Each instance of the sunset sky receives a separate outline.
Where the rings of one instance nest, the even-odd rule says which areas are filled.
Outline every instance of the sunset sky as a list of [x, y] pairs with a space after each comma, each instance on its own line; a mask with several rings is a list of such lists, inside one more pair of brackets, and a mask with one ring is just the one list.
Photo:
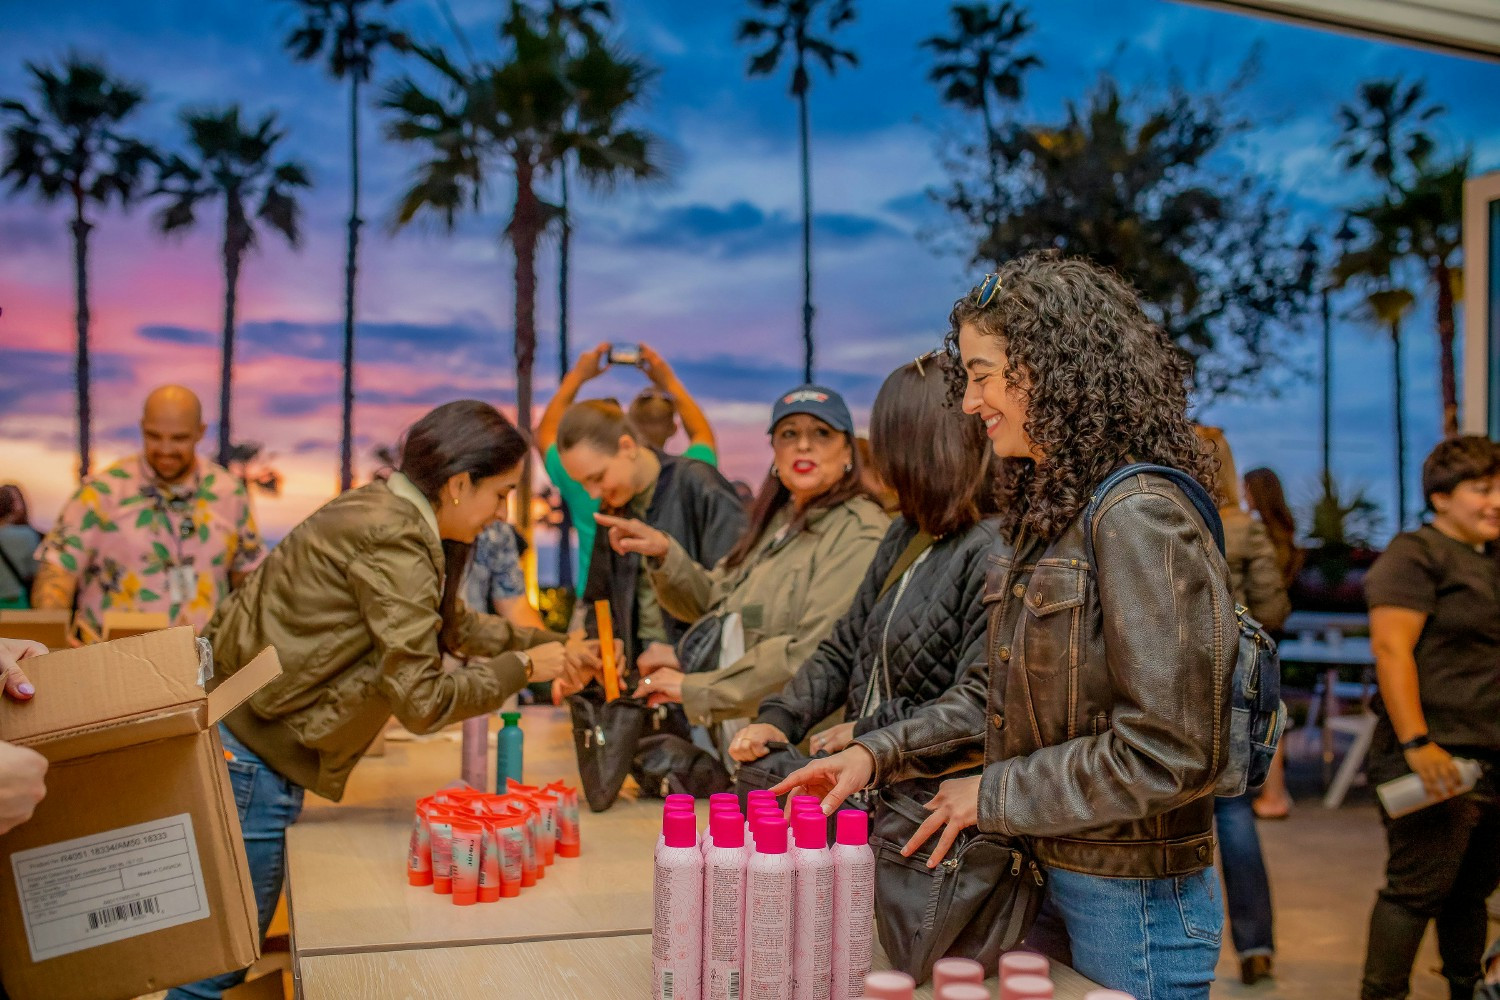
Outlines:
[[[784, 77], [749, 80], [734, 31], [747, 6], [730, 0], [616, 0], [622, 42], [661, 70], [640, 122], [666, 138], [672, 162], [667, 183], [577, 199], [572, 343], [646, 340], [668, 356], [714, 420], [728, 473], [757, 482], [769, 458], [763, 428], [772, 397], [800, 380], [800, 292], [796, 120]], [[299, 252], [268, 236], [243, 268], [234, 436], [264, 442], [287, 481], [283, 496], [256, 500], [265, 531], [274, 538], [331, 495], [336, 483], [344, 219], [347, 209], [346, 90], [313, 65], [291, 63], [280, 43], [297, 16], [292, 3], [78, 0], [47, 4], [0, 1], [0, 96], [33, 101], [24, 61], [54, 62], [70, 49], [103, 59], [114, 73], [146, 85], [151, 99], [134, 125], [152, 143], [180, 147], [179, 108], [239, 101], [252, 116], [274, 108], [290, 132], [284, 151], [307, 164], [317, 186], [304, 196], [306, 239]], [[877, 386], [891, 367], [937, 345], [953, 299], [978, 278], [963, 258], [936, 250], [946, 219], [925, 192], [943, 180], [938, 139], [973, 123], [940, 106], [918, 40], [947, 29], [947, 3], [866, 0], [841, 43], [859, 52], [860, 66], [815, 78], [812, 109], [819, 378], [847, 393], [862, 427]], [[1024, 117], [1054, 120], [1106, 71], [1131, 86], [1222, 88], [1257, 51], [1261, 66], [1236, 103], [1259, 127], [1232, 155], [1277, 187], [1301, 220], [1337, 226], [1337, 208], [1369, 190], [1337, 169], [1334, 113], [1364, 79], [1397, 74], [1427, 79], [1431, 96], [1450, 108], [1437, 132], [1446, 145], [1472, 145], [1478, 170], [1500, 169], [1500, 122], [1492, 113], [1500, 66], [1157, 0], [1056, 0], [1033, 5], [1033, 46], [1046, 65], [1028, 78]], [[391, 234], [390, 212], [416, 157], [383, 139], [379, 111], [365, 115], [366, 237], [362, 245], [356, 423], [361, 476], [374, 468], [370, 452], [431, 406], [458, 396], [513, 401], [511, 253], [499, 243], [508, 181], [496, 177], [486, 215], [467, 218], [452, 235], [429, 226]], [[99, 215], [91, 255], [97, 466], [136, 449], [139, 401], [152, 384], [179, 380], [197, 389], [214, 415], [222, 292], [218, 221], [210, 212], [193, 233], [169, 240], [152, 232], [150, 208]], [[0, 205], [0, 480], [21, 482], [40, 525], [48, 524], [71, 488], [75, 465], [72, 268], [65, 209], [4, 192]], [[1340, 321], [1337, 338], [1336, 472], [1393, 506], [1389, 346], [1353, 321]], [[1242, 469], [1266, 463], [1281, 471], [1295, 500], [1311, 494], [1318, 463], [1317, 383], [1285, 376], [1279, 400], [1215, 403], [1200, 416], [1226, 428]], [[1411, 475], [1438, 435], [1439, 409], [1429, 305], [1410, 322], [1408, 366]], [[538, 398], [543, 403], [556, 379], [555, 243], [545, 244], [540, 262]], [[401, 0], [390, 14], [419, 39], [457, 48], [434, 0]], [[476, 52], [491, 50], [499, 0], [451, 0], [456, 18]], [[612, 373], [596, 394], [630, 397], [643, 380]], [[1317, 327], [1311, 318], [1298, 368], [1316, 370]], [[376, 77], [387, 83], [399, 65], [388, 57]]]

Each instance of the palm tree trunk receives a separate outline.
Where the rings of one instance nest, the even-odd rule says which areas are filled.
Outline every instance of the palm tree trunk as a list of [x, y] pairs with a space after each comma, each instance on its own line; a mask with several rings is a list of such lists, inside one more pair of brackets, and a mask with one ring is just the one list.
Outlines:
[[361, 223], [359, 216], [360, 179], [359, 170], [359, 129], [358, 98], [359, 74], [351, 73], [350, 106], [350, 137], [351, 195], [346, 263], [340, 463], [340, 492], [350, 489], [353, 479], [353, 436], [355, 313], [355, 292], [357, 269], [358, 234]]
[[981, 82], [980, 93], [980, 104], [987, 145], [986, 155], [991, 193], [991, 203], [989, 211], [985, 213], [985, 228], [992, 231], [1000, 212], [1000, 167], [997, 154], [998, 142], [995, 127], [992, 120], [987, 88]]
[[[516, 363], [516, 396], [518, 425], [529, 438], [531, 432], [532, 384], [536, 342], [535, 315], [536, 282], [535, 257], [542, 224], [540, 205], [533, 189], [534, 167], [524, 154], [515, 157], [517, 193], [510, 234], [515, 256], [514, 348]], [[518, 505], [517, 529], [529, 544], [532, 537], [531, 503], [532, 489], [530, 463], [526, 461], [517, 491]]]
[[228, 467], [231, 451], [231, 395], [238, 277], [245, 243], [234, 233], [232, 224], [226, 223], [226, 233], [223, 250], [226, 284], [221, 364], [217, 463]]
[[803, 229], [802, 236], [804, 293], [803, 304], [804, 382], [812, 383], [814, 376], [814, 356], [812, 286], [812, 260], [811, 256], [812, 218], [810, 169], [810, 134], [808, 101], [805, 91], [798, 95], [803, 219]]
[[87, 480], [91, 471], [91, 382], [89, 344], [90, 315], [88, 301], [87, 274], [87, 251], [88, 235], [92, 227], [84, 218], [80, 201], [71, 228], [74, 246], [76, 297], [76, 352], [75, 373], [77, 400], [79, 446], [79, 481]]
[[[565, 156], [560, 163], [561, 184], [560, 211], [559, 304], [559, 379], [571, 368], [568, 338], [569, 334], [569, 294], [571, 230], [568, 176], [568, 162]], [[566, 590], [573, 585], [570, 531], [572, 527], [570, 513], [564, 503], [558, 545], [558, 585]]]
[[1398, 531], [1404, 530], [1407, 508], [1407, 492], [1405, 476], [1406, 454], [1404, 407], [1404, 380], [1402, 360], [1400, 320], [1393, 320], [1391, 324], [1391, 336], [1392, 340], [1395, 406], [1395, 437]]
[[1454, 354], [1455, 336], [1454, 303], [1451, 270], [1445, 261], [1438, 261], [1433, 276], [1437, 288], [1436, 303], [1443, 416], [1443, 428], [1445, 437], [1456, 437], [1459, 432], [1455, 361]]

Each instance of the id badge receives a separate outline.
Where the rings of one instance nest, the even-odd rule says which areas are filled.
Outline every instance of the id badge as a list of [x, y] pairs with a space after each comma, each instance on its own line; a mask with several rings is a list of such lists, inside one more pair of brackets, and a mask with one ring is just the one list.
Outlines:
[[191, 565], [173, 566], [167, 572], [167, 588], [170, 602], [178, 605], [185, 604], [196, 596], [197, 588], [197, 574]]

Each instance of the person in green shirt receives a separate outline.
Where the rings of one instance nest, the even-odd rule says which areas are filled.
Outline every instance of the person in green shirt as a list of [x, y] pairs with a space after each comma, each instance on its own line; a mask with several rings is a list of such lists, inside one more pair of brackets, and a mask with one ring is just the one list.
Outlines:
[[[549, 480], [556, 485], [578, 535], [578, 572], [575, 578], [580, 589], [588, 579], [596, 525], [594, 517], [601, 505], [566, 471], [558, 454], [557, 436], [562, 417], [573, 404], [583, 385], [607, 371], [610, 344], [605, 342], [584, 353], [563, 378], [558, 391], [546, 407], [535, 435], [535, 444], [541, 454]], [[628, 415], [651, 447], [661, 450], [676, 433], [678, 417], [690, 443], [682, 455], [717, 466], [715, 438], [708, 419], [667, 362], [650, 345], [640, 344], [640, 367], [652, 384], [631, 403]]]

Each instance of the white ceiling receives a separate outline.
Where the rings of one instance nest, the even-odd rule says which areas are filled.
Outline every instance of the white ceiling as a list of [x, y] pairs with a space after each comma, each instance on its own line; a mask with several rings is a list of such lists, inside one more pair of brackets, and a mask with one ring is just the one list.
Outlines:
[[1301, 23], [1405, 42], [1480, 59], [1500, 61], [1500, 0], [1185, 0], [1199, 5], [1231, 9]]

